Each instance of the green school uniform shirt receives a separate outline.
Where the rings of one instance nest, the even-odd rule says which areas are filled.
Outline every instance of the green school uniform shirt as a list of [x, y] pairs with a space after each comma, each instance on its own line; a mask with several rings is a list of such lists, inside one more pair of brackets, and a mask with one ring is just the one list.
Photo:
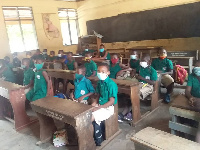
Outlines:
[[5, 69], [7, 70], [3, 71], [2, 75], [5, 79], [3, 80], [14, 83], [16, 82], [16, 78], [13, 71], [12, 72], [12, 67], [11, 69], [8, 65], [4, 66], [7, 68]]
[[25, 69], [24, 72], [24, 78], [23, 83], [25, 86], [30, 84], [31, 83], [29, 82], [34, 80], [35, 71], [34, 73], [33, 69], [29, 68], [27, 69]]
[[110, 73], [109, 77], [112, 78], [116, 79], [116, 76], [118, 72], [122, 70], [120, 66], [119, 67], [119, 63], [116, 64], [116, 65], [112, 67], [112, 65], [110, 65]]
[[99, 103], [101, 105], [103, 105], [109, 101], [109, 98], [114, 97], [115, 99], [114, 104], [118, 103], [117, 102], [118, 87], [116, 83], [108, 77], [103, 81], [99, 80], [97, 84], [96, 91], [96, 93], [100, 94]]
[[95, 70], [97, 75], [97, 67], [96, 63], [92, 60], [90, 62], [86, 62], [85, 64], [86, 72], [86, 77], [90, 77], [93, 73]]
[[49, 56], [50, 55], [44, 54], [43, 55], [44, 60], [48, 60]]
[[30, 59], [30, 68], [35, 68], [34, 63], [32, 59]]
[[193, 73], [189, 75], [188, 78], [187, 86], [188, 86], [192, 87], [191, 91], [191, 95], [195, 97], [200, 98], [200, 82], [197, 78], [196, 75], [194, 75]]
[[71, 62], [68, 61], [66, 65], [67, 65], [69, 71], [70, 70], [75, 70], [74, 66], [75, 60], [74, 60]]
[[158, 70], [164, 72], [162, 73], [169, 71], [169, 70], [173, 70], [173, 65], [172, 61], [166, 58], [164, 59], [163, 59], [158, 58], [154, 59], [151, 65], [155, 70]]
[[[157, 78], [157, 73], [155, 69], [151, 66], [147, 67], [148, 68], [144, 68], [140, 66], [139, 66], [136, 71], [140, 74], [139, 75], [146, 79], [153, 80], [151, 81], [156, 81], [158, 77]], [[146, 81], [142, 80], [138, 81], [140, 82], [147, 83]]]
[[48, 59], [51, 63], [52, 62], [58, 58], [55, 56], [51, 57], [50, 55], [48, 58]]
[[30, 101], [33, 101], [46, 97], [47, 93], [47, 84], [45, 79], [42, 73], [45, 70], [38, 70], [40, 71], [36, 71], [35, 74], [34, 83], [34, 87], [26, 94], [26, 98]]
[[140, 60], [133, 61], [135, 60], [131, 59], [130, 62], [130, 67], [133, 69], [137, 69], [140, 65]]
[[85, 56], [86, 53], [93, 53], [95, 51], [93, 50], [88, 49], [90, 50], [86, 51], [84, 50], [82, 54], [82, 56]]
[[[111, 60], [111, 57], [109, 52], [108, 51], [106, 58], [104, 59], [108, 60]], [[103, 52], [101, 53], [100, 51], [100, 56], [103, 57], [105, 53]]]
[[[75, 89], [74, 93], [75, 97], [75, 99], [81, 98], [80, 97], [89, 93], [95, 93], [95, 89], [94, 89], [90, 80], [84, 77], [80, 80], [82, 81], [80, 81], [76, 79], [74, 81]], [[88, 100], [89, 97], [85, 97], [84, 100]]]

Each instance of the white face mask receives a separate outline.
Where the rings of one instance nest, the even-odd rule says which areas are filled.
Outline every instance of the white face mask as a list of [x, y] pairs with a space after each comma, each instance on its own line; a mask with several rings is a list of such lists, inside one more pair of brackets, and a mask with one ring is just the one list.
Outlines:
[[58, 54], [58, 57], [62, 57], [62, 55], [60, 54]]
[[147, 62], [140, 62], [140, 66], [144, 68], [147, 68], [148, 66]]
[[137, 58], [136, 55], [130, 55], [130, 58], [135, 60]]
[[88, 49], [85, 49], [85, 51], [88, 51]]
[[98, 76], [99, 80], [104, 80], [109, 76], [105, 73], [97, 73], [97, 78]]

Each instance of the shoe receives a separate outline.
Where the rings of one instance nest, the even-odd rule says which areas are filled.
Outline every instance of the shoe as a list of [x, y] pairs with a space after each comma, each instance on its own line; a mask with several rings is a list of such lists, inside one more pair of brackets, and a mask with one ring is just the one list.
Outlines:
[[130, 112], [123, 118], [128, 121], [132, 121], [133, 120], [132, 113]]
[[123, 121], [123, 116], [124, 115], [120, 114], [118, 116], [118, 122], [122, 123]]
[[165, 102], [168, 103], [171, 101], [170, 96], [171, 95], [167, 94], [165, 96]]

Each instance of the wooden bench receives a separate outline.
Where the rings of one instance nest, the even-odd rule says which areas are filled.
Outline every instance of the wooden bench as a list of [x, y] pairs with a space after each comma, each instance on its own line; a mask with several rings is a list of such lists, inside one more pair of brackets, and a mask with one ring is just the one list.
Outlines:
[[184, 95], [180, 95], [176, 97], [171, 105], [171, 108], [170, 106], [169, 111], [172, 116], [172, 121], [169, 121], [169, 128], [171, 129], [171, 133], [175, 135], [178, 135], [179, 132], [185, 133], [191, 135], [196, 136], [197, 131], [197, 127], [193, 127], [187, 124], [183, 124], [180, 122], [180, 118], [185, 118], [190, 119], [199, 123], [200, 123], [200, 114], [196, 108], [190, 106], [188, 102], [188, 100]]
[[[52, 138], [53, 133], [56, 129], [54, 122], [54, 119], [61, 121], [74, 127], [75, 130], [78, 138], [78, 142], [79, 150], [95, 150], [96, 146], [94, 142], [93, 135], [90, 128], [91, 127], [92, 107], [88, 105], [77, 103], [70, 100], [63, 99], [52, 97], [47, 97], [42, 99], [41, 99], [31, 103], [32, 109], [36, 112], [39, 119], [40, 125], [40, 143], [44, 143], [50, 141]], [[119, 129], [117, 120], [118, 112], [117, 114], [117, 109], [115, 109], [115, 114], [105, 121], [106, 141], [101, 145], [104, 145], [110, 141], [114, 136], [118, 135], [119, 131]], [[101, 149], [102, 147], [98, 148]]]
[[[0, 81], [0, 116], [14, 122], [15, 130], [17, 130], [18, 131], [23, 129], [29, 125], [30, 125], [38, 120], [37, 119], [28, 117], [25, 110], [25, 101], [26, 99], [24, 90], [20, 88], [22, 88], [22, 86], [9, 82], [4, 81]], [[11, 110], [14, 116], [14, 118], [8, 118], [3, 112], [5, 108], [6, 110], [8, 105], [11, 105], [12, 110]]]
[[[143, 115], [141, 118], [140, 106], [139, 89], [139, 82], [132, 82], [128, 80], [111, 79], [118, 85], [118, 91], [119, 93], [123, 93], [129, 95], [130, 95], [130, 97], [132, 105], [132, 109], [133, 121], [132, 120], [133, 125], [136, 125], [140, 120], [146, 117], [148, 113], [150, 113], [149, 111]], [[151, 108], [151, 112], [157, 108], [158, 106], [158, 97], [159, 99], [158, 92], [158, 81], [157, 81], [155, 86], [154, 87], [154, 92], [152, 93]], [[96, 77], [89, 77], [89, 78], [94, 86], [96, 86], [99, 79]]]
[[149, 127], [147, 127], [134, 135], [131, 139], [134, 142], [135, 146], [135, 150], [199, 150], [200, 148], [200, 144], [174, 135]]

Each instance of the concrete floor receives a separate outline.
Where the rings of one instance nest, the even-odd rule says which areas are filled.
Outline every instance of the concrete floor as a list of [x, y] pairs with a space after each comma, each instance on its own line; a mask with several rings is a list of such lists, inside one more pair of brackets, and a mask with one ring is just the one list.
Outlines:
[[[75, 150], [78, 148], [75, 146], [70, 146], [72, 147], [67, 146], [67, 148], [64, 146], [60, 148], [56, 148], [51, 144], [53, 143], [48, 143], [38, 146], [35, 145], [36, 142], [39, 141], [39, 123], [36, 123], [31, 126], [23, 131], [17, 132], [13, 129], [13, 124], [10, 122], [6, 120], [0, 120], [0, 149], [3, 150], [67, 150]], [[138, 123], [136, 127], [132, 127], [126, 122], [120, 123], [119, 125], [122, 130], [121, 134], [120, 134], [106, 146], [103, 150], [134, 150], [134, 143], [130, 141], [130, 137], [140, 130], [144, 128], [150, 126], [167, 132], [171, 132], [170, 131], [168, 127], [168, 122], [170, 119], [170, 115], [168, 110], [170, 105], [171, 104], [167, 104], [161, 103], [159, 108], [144, 119], [140, 122]], [[180, 91], [177, 92], [180, 93]]]

